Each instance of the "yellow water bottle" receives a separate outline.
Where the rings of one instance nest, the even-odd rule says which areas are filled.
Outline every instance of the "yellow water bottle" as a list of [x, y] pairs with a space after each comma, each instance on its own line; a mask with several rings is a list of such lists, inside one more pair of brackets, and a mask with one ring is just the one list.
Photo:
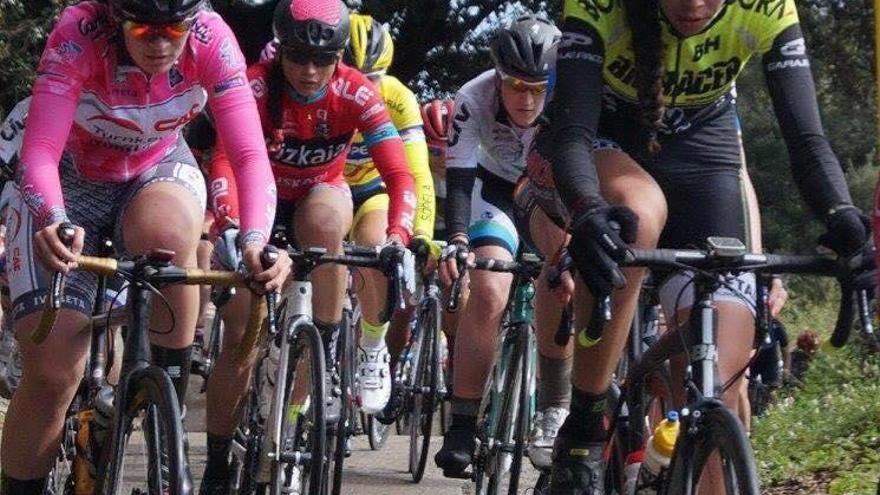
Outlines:
[[669, 466], [680, 428], [679, 416], [676, 411], [669, 411], [665, 419], [658, 424], [649, 440], [641, 467], [635, 493], [639, 495], [653, 495], [657, 493], [665, 473]]

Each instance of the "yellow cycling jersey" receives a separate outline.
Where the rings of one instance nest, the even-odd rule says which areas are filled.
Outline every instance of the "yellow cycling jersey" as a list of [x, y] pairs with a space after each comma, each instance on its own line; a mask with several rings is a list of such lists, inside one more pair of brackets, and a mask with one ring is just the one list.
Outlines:
[[[414, 234], [431, 238], [433, 234], [435, 211], [434, 187], [428, 161], [428, 153], [423, 130], [419, 104], [411, 90], [393, 76], [385, 75], [379, 81], [377, 85], [391, 118], [404, 144], [407, 161], [414, 178], [417, 195], [416, 217], [414, 223]], [[361, 198], [365, 197], [384, 187], [379, 173], [374, 165], [362, 135], [358, 133], [355, 137], [345, 165], [344, 176], [351, 189], [356, 202]]]
[[[732, 89], [736, 79], [752, 55], [765, 53], [771, 48], [776, 37], [787, 28], [799, 22], [794, 0], [728, 0], [707, 28], [695, 35], [684, 38], [676, 35], [661, 13], [662, 41], [666, 52], [664, 58], [666, 77], [664, 84], [664, 99], [667, 107], [701, 107], [716, 101]], [[635, 83], [635, 69], [630, 30], [627, 25], [624, 8], [619, 0], [566, 0], [564, 10], [565, 19], [578, 19], [594, 29], [604, 44], [603, 74], [605, 83], [615, 95], [629, 102], [638, 101]], [[805, 50], [802, 42], [790, 45], [790, 50]]]

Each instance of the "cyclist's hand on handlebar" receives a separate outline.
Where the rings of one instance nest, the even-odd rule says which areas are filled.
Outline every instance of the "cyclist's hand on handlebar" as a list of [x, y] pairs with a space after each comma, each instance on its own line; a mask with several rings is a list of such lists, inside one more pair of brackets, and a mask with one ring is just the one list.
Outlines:
[[402, 278], [403, 288], [407, 297], [415, 292], [415, 263], [413, 253], [405, 248], [400, 237], [400, 236], [393, 234], [388, 238], [379, 255], [383, 265], [388, 266], [390, 261], [401, 264], [402, 272]]
[[465, 259], [467, 263], [472, 263], [474, 259], [474, 254], [470, 252], [468, 244], [463, 238], [458, 237], [450, 240], [444, 249], [441, 256], [441, 262], [439, 266], [439, 274], [441, 281], [444, 286], [449, 286], [460, 277], [460, 262]]
[[257, 244], [248, 244], [243, 249], [243, 260], [246, 268], [250, 274], [251, 286], [258, 293], [268, 292], [280, 290], [290, 273], [292, 263], [286, 250], [278, 250], [277, 260], [270, 266], [264, 269], [261, 259], [261, 255], [264, 247]]
[[778, 317], [788, 298], [788, 293], [783, 283], [781, 278], [775, 277], [771, 280], [768, 298], [768, 307], [771, 318], [776, 318]]
[[428, 275], [437, 269], [437, 264], [436, 257], [432, 252], [434, 248], [434, 244], [426, 237], [422, 235], [416, 235], [411, 240], [409, 248], [419, 262], [425, 262], [421, 267], [423, 275]]
[[34, 234], [34, 252], [41, 264], [49, 271], [67, 273], [76, 266], [76, 259], [81, 254], [84, 243], [84, 230], [78, 226], [73, 226], [74, 234], [69, 248], [63, 241], [59, 232], [59, 227], [63, 222], [55, 222], [41, 229]]
[[838, 208], [826, 218], [826, 232], [819, 237], [819, 244], [828, 247], [841, 257], [849, 257], [858, 253], [870, 241], [871, 235], [870, 220], [860, 209], [854, 206], [844, 206]]
[[562, 305], [568, 304], [574, 294], [575, 288], [575, 282], [572, 275], [573, 261], [567, 248], [562, 248], [557, 254], [557, 259], [552, 264], [546, 265], [546, 271], [548, 287]]
[[625, 259], [628, 252], [627, 244], [635, 241], [638, 225], [638, 216], [626, 206], [601, 206], [588, 211], [574, 221], [572, 227], [572, 240], [569, 251], [578, 270], [592, 294], [597, 297], [604, 297], [611, 294], [612, 290], [626, 286], [626, 280], [617, 263]]

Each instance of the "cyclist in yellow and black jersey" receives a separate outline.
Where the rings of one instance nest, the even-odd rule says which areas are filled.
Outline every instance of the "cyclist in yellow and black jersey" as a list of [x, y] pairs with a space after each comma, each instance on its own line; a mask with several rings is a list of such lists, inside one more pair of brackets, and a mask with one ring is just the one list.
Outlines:
[[[616, 267], [626, 242], [640, 248], [702, 246], [708, 236], [734, 237], [748, 241], [749, 221], [743, 192], [742, 155], [737, 132], [735, 80], [752, 56], [760, 55], [770, 94], [788, 150], [795, 182], [814, 214], [826, 224], [827, 232], [820, 240], [843, 257], [861, 250], [870, 235], [865, 216], [853, 204], [841, 169], [821, 126], [812, 75], [794, 0], [566, 0], [554, 98], [527, 164], [528, 183], [523, 194], [561, 226], [569, 226], [573, 236], [570, 251], [589, 294], [613, 294], [615, 313], [600, 341], [591, 341], [584, 331], [587, 311], [579, 311], [570, 415], [559, 432], [554, 452], [551, 492], [561, 494], [602, 494], [602, 448], [606, 435], [603, 420], [606, 392], [626, 339], [644, 271]], [[717, 294], [720, 381], [725, 383], [747, 364], [753, 341], [754, 318], [748, 302], [728, 290]], [[687, 274], [676, 274], [661, 287], [661, 300], [669, 321], [687, 322], [692, 298]], [[754, 297], [754, 277], [741, 276], [733, 281], [747, 297]], [[727, 405], [737, 411], [739, 383], [732, 384], [723, 397]], [[591, 308], [590, 295], [578, 296], [577, 307]], [[707, 487], [712, 494], [724, 490], [716, 485]], [[612, 220], [620, 226], [619, 233], [610, 226]]]
[[[430, 241], [433, 236], [435, 209], [434, 185], [428, 162], [428, 153], [419, 105], [414, 94], [396, 78], [386, 73], [393, 60], [393, 39], [383, 25], [368, 15], [351, 14], [351, 38], [344, 55], [345, 62], [367, 75], [379, 90], [393, 122], [404, 144], [407, 161], [414, 179], [416, 191], [416, 213], [414, 221], [414, 243]], [[361, 336], [358, 348], [361, 404], [365, 412], [376, 414], [382, 411], [388, 402], [391, 391], [390, 361], [406, 343], [406, 325], [393, 325], [389, 333], [389, 323], [378, 321], [385, 304], [386, 282], [385, 276], [374, 270], [362, 270], [364, 277], [364, 288], [357, 293], [362, 309]], [[372, 161], [362, 135], [357, 133], [347, 160], [344, 175], [351, 190], [354, 207], [354, 216], [350, 237], [361, 245], [381, 245], [385, 243], [389, 201], [385, 186]], [[392, 353], [386, 344], [386, 332]]]

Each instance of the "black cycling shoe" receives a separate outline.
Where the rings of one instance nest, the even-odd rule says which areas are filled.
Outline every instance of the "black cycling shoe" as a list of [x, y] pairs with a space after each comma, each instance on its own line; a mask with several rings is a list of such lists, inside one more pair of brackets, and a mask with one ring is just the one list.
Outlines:
[[555, 441], [550, 479], [549, 492], [555, 495], [604, 495], [604, 480], [605, 464], [603, 456], [604, 443], [590, 443], [568, 439], [560, 435]]
[[475, 431], [469, 429], [457, 428], [450, 428], [445, 435], [443, 445], [435, 456], [435, 462], [437, 466], [443, 470], [444, 477], [461, 477], [468, 466], [472, 463], [476, 442]]
[[206, 471], [204, 477], [203, 476], [199, 490], [199, 495], [227, 495], [230, 491], [230, 477], [216, 476], [212, 475]]

